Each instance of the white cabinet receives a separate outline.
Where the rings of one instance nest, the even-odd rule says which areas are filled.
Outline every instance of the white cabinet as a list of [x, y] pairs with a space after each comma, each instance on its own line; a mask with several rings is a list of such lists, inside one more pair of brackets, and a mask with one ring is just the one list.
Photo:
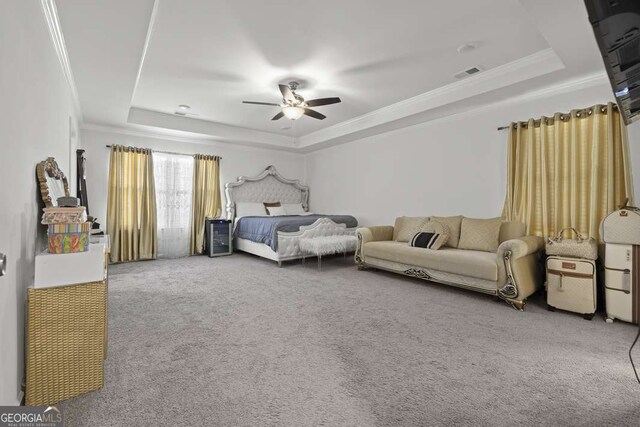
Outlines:
[[42, 288], [60, 286], [73, 284], [95, 282], [105, 280], [107, 273], [107, 255], [109, 251], [109, 240], [108, 236], [100, 236], [96, 237], [91, 237], [91, 243], [88, 251], [79, 253], [63, 254], [51, 254], [46, 251], [36, 255], [35, 264], [35, 273], [34, 288]]

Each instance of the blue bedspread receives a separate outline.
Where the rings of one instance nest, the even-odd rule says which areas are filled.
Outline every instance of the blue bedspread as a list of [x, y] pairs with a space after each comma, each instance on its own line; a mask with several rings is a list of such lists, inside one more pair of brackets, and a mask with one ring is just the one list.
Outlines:
[[312, 215], [301, 215], [279, 216], [246, 216], [238, 219], [233, 236], [269, 245], [273, 251], [277, 251], [277, 231], [290, 232], [294, 232], [299, 230], [300, 226], [309, 225], [313, 223], [320, 218], [328, 218], [339, 224], [346, 224], [347, 228], [352, 228], [358, 225], [357, 219], [350, 215], [326, 215], [316, 214]]

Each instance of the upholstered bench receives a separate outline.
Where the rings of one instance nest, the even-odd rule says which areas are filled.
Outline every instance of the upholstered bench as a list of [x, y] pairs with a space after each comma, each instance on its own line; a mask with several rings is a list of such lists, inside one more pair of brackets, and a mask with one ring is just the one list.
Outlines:
[[299, 240], [299, 249], [305, 254], [316, 256], [318, 260], [318, 270], [321, 271], [321, 260], [322, 256], [340, 253], [347, 254], [345, 253], [355, 251], [357, 244], [357, 237], [346, 232], [346, 226], [343, 224], [337, 224], [326, 218], [319, 220], [322, 224], [318, 224], [312, 229], [304, 230], [305, 227], [300, 227], [303, 232]]

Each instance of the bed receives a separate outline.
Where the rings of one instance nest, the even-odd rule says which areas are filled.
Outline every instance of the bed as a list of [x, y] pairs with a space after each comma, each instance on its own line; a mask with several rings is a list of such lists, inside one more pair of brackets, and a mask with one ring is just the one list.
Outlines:
[[[300, 251], [299, 240], [303, 234], [319, 236], [336, 233], [336, 227], [343, 233], [354, 235], [358, 222], [352, 215], [340, 215], [312, 214], [308, 212], [309, 187], [300, 184], [298, 180], [292, 180], [282, 177], [274, 166], [269, 166], [257, 177], [240, 177], [234, 182], [225, 184], [226, 206], [227, 218], [234, 222], [234, 249], [249, 253], [278, 262], [279, 267], [285, 261], [300, 259], [305, 255]], [[265, 210], [263, 215], [245, 215], [237, 209], [252, 204], [256, 204], [279, 202], [285, 206], [301, 205], [301, 210], [298, 215], [268, 216]], [[327, 217], [332, 222], [326, 222]]]

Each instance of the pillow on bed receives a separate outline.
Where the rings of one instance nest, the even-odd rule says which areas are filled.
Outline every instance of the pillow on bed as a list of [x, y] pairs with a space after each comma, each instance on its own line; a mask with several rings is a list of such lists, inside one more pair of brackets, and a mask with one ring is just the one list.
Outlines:
[[266, 216], [265, 207], [263, 203], [251, 202], [237, 202], [236, 205], [236, 217], [251, 216]]
[[279, 202], [265, 202], [263, 203], [265, 210], [265, 211], [268, 215], [268, 208], [273, 207], [280, 207], [281, 205], [282, 204], [278, 201]]
[[304, 215], [308, 213], [304, 210], [304, 209], [301, 203], [296, 203], [298, 204], [283, 204], [282, 206], [287, 214], [290, 215]]
[[284, 208], [285, 207], [277, 206], [273, 206], [269, 207], [266, 207], [267, 210], [270, 216], [280, 216], [287, 215], [287, 213]]

